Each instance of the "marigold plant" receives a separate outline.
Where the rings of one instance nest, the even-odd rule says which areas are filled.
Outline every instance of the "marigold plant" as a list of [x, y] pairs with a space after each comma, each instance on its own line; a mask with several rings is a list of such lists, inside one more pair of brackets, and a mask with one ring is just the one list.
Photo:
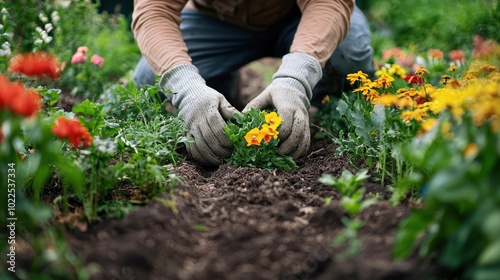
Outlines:
[[248, 166], [262, 168], [269, 170], [276, 168], [283, 169], [288, 171], [295, 168], [296, 164], [290, 156], [281, 155], [278, 153], [279, 135], [279, 128], [282, 122], [281, 117], [275, 112], [269, 112], [252, 109], [247, 112], [235, 115], [235, 123], [228, 121], [224, 130], [233, 145], [234, 149], [230, 158], [226, 159], [228, 164], [236, 166]]

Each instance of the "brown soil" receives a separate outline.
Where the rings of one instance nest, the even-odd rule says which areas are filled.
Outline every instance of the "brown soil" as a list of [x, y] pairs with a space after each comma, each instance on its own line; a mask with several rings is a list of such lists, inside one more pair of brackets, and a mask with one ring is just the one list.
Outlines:
[[[368, 191], [382, 195], [379, 202], [362, 212], [360, 218], [366, 222], [360, 233], [363, 242], [361, 252], [351, 258], [337, 259], [346, 250], [345, 246], [334, 246], [331, 239], [344, 227], [340, 219], [345, 214], [338, 202], [339, 194], [334, 188], [319, 183], [317, 178], [326, 173], [338, 176], [344, 168], [350, 169], [348, 158], [333, 157], [335, 147], [331, 142], [315, 142], [308, 156], [298, 161], [300, 168], [293, 172], [276, 171], [272, 172], [254, 168], [236, 168], [225, 164], [214, 170], [201, 168], [189, 159], [176, 168], [175, 173], [183, 178], [185, 183], [172, 192], [135, 209], [124, 220], [106, 220], [89, 226], [86, 232], [72, 230], [68, 232], [68, 238], [74, 250], [86, 256], [86, 263], [97, 263], [102, 269], [93, 279], [427, 279], [436, 272], [435, 267], [415, 257], [402, 262], [394, 261], [391, 256], [391, 249], [397, 224], [408, 214], [409, 206], [401, 205], [394, 208], [389, 205], [385, 187], [369, 182], [362, 184]], [[333, 197], [331, 204], [324, 207], [323, 198]]]

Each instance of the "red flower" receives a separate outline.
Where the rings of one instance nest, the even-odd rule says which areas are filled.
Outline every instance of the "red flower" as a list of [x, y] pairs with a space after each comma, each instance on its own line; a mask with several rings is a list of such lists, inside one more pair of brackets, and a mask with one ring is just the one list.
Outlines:
[[77, 147], [82, 145], [85, 146], [90, 146], [92, 138], [87, 129], [76, 119], [68, 119], [63, 116], [58, 117], [55, 123], [52, 128], [52, 132], [57, 136], [62, 139], [66, 138], [69, 140], [73, 147]]
[[29, 76], [34, 76], [40, 78], [44, 76], [47, 76], [54, 80], [60, 76], [61, 72], [57, 58], [44, 52], [39, 52], [35, 53], [18, 54], [9, 62], [9, 71], [13, 73], [20, 73]]
[[40, 109], [42, 105], [42, 99], [40, 95], [35, 90], [31, 89], [26, 89], [22, 83], [18, 82], [14, 82], [12, 83], [8, 81], [7, 77], [0, 75], [0, 109], [5, 108], [9, 109], [16, 114], [21, 116], [30, 117], [36, 114]]
[[10, 107], [13, 112], [21, 116], [30, 117], [34, 115], [38, 112], [42, 105], [42, 99], [38, 92], [34, 90], [25, 90], [13, 97], [10, 103]]
[[413, 74], [409, 73], [411, 74], [407, 74], [406, 78], [405, 76], [405, 81], [406, 81], [411, 84], [423, 84], [424, 80], [423, 77]]

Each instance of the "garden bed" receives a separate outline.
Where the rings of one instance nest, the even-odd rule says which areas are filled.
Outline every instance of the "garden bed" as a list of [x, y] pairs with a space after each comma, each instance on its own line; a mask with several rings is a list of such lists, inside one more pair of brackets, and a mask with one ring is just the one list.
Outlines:
[[[393, 209], [387, 200], [386, 188], [377, 184], [368, 182], [362, 183], [368, 192], [380, 195], [378, 203], [369, 207], [359, 215], [366, 225], [360, 230], [358, 239], [362, 241], [361, 252], [351, 257], [346, 255], [346, 245], [334, 245], [332, 239], [344, 226], [341, 221], [344, 211], [338, 202], [340, 196], [334, 188], [317, 182], [319, 177], [326, 173], [338, 176], [344, 168], [350, 169], [349, 157], [334, 157], [335, 145], [326, 141], [314, 142], [309, 154], [297, 162], [300, 167], [297, 171], [289, 173], [281, 171], [270, 172], [254, 168], [236, 168], [225, 164], [214, 170], [202, 168], [189, 159], [179, 165], [175, 173], [185, 181], [173, 191], [136, 208], [122, 220], [106, 220], [89, 225], [85, 232], [74, 229], [68, 231], [67, 236], [75, 252], [84, 254], [86, 263], [97, 263], [101, 268], [93, 279], [425, 279], [437, 273], [436, 267], [416, 257], [400, 262], [393, 260], [391, 253], [396, 227], [408, 213], [410, 207], [402, 203]], [[325, 207], [323, 199], [333, 197], [330, 204]]]

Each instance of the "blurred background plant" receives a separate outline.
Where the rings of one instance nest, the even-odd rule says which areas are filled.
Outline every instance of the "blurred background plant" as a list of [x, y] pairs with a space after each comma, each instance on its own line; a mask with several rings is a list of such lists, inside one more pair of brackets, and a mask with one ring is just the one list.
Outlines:
[[425, 52], [430, 49], [452, 50], [457, 49], [470, 49], [473, 36], [477, 34], [489, 39], [500, 41], [500, 0], [481, 0], [477, 1], [459, 0], [430, 1], [426, 0], [403, 1], [395, 0], [365, 0], [363, 7], [367, 13], [372, 32], [372, 44], [377, 55], [381, 54], [383, 50], [396, 46], [405, 49], [409, 49], [413, 53]]

